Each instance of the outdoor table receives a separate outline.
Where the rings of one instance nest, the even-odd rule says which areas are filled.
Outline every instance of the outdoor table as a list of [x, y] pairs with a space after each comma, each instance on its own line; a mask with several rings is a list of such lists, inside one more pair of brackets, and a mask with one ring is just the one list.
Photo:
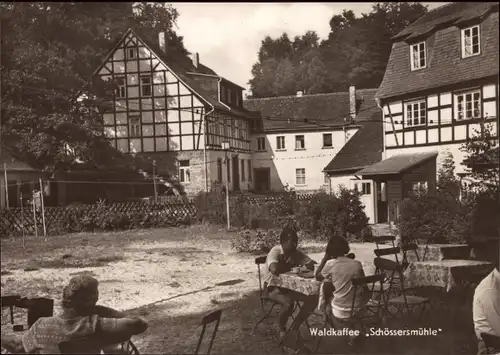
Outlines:
[[444, 289], [448, 292], [458, 287], [465, 286], [467, 282], [480, 276], [486, 276], [493, 268], [493, 264], [489, 262], [472, 260], [445, 259], [447, 260], [411, 262], [404, 273], [405, 288], [428, 287], [439, 287]]
[[[422, 244], [418, 246], [417, 251], [420, 261], [438, 261], [450, 259], [469, 259], [470, 251], [470, 247], [466, 244]], [[417, 261], [417, 257], [413, 251], [406, 252], [408, 262], [413, 262]]]
[[273, 275], [271, 279], [268, 284], [268, 286], [275, 286], [295, 291], [303, 294], [307, 296], [319, 295], [321, 284], [321, 282], [315, 279], [313, 271], [308, 271], [308, 272], [296, 274], [292, 273], [284, 273], [277, 276]]
[[[273, 275], [267, 286], [274, 286], [283, 288], [298, 292], [306, 296], [311, 297], [315, 296], [319, 298], [320, 290], [321, 286], [321, 282], [315, 279], [313, 271], [306, 271], [308, 272], [297, 273], [299, 274], [291, 273], [284, 273], [277, 276]], [[295, 319], [290, 326], [287, 332], [291, 331], [294, 324], [297, 324]], [[295, 344], [295, 351], [299, 343], [298, 344], [299, 336]], [[304, 319], [299, 326], [308, 320]]]

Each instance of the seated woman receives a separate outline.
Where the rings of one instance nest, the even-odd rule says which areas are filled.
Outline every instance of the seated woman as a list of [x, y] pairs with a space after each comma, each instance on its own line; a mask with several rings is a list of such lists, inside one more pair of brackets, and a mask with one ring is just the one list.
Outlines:
[[316, 277], [319, 280], [327, 279], [331, 281], [334, 289], [331, 304], [332, 313], [335, 318], [344, 319], [351, 317], [353, 298], [355, 301], [354, 308], [354, 312], [362, 309], [368, 301], [370, 293], [368, 287], [357, 288], [355, 293], [351, 279], [356, 278], [365, 277], [363, 267], [360, 261], [354, 259], [348, 254], [350, 249], [347, 240], [341, 237], [332, 237], [328, 243], [324, 258], [317, 270]]
[[90, 344], [98, 344], [101, 349], [129, 340], [131, 336], [142, 333], [148, 328], [148, 324], [141, 318], [126, 315], [121, 312], [105, 307], [96, 305], [98, 298], [98, 280], [88, 275], [80, 275], [72, 278], [63, 290], [62, 305], [62, 315], [56, 316], [39, 318], [22, 337], [8, 336], [2, 336], [2, 347], [13, 353], [29, 353], [52, 354], [59, 353], [59, 343], [68, 342], [84, 338], [89, 339]]

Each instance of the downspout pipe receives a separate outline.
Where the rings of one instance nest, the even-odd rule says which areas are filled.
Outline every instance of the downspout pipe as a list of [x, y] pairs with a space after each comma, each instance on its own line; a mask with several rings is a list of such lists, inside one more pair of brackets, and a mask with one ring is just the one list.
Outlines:
[[207, 152], [206, 148], [207, 144], [207, 134], [208, 118], [210, 114], [214, 112], [215, 108], [212, 106], [210, 110], [205, 114], [204, 127], [203, 125], [204, 139], [204, 145], [203, 149], [204, 153], [204, 170], [205, 188], [205, 192], [208, 192], [209, 186], [208, 181]]
[[385, 126], [384, 115], [384, 111], [381, 100], [380, 98], [375, 98], [376, 103], [377, 107], [381, 110], [382, 118], [382, 135], [383, 141], [382, 160], [385, 160], [386, 158], [386, 145]]

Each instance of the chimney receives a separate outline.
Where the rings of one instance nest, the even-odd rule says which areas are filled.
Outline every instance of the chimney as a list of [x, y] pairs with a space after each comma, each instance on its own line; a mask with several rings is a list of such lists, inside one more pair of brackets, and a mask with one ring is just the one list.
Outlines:
[[302, 97], [303, 95], [303, 91], [297, 91], [296, 96], [297, 97]]
[[351, 120], [355, 120], [356, 118], [356, 90], [355, 86], [350, 86], [349, 89], [349, 111]]
[[161, 50], [165, 53], [166, 53], [166, 36], [165, 32], [160, 32], [158, 36], [159, 46]]
[[199, 53], [197, 52], [193, 54], [192, 55], [192, 62], [194, 67], [197, 68], [198, 68], [199, 64]]

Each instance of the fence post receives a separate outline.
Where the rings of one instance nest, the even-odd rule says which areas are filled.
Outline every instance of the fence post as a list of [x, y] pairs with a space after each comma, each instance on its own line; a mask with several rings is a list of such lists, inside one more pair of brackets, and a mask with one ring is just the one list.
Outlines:
[[42, 219], [44, 235], [45, 241], [47, 237], [45, 218], [44, 203], [44, 195], [43, 191], [44, 191], [41, 177], [39, 180], [40, 186], [40, 194], [42, 213]]
[[21, 205], [21, 219], [22, 237], [22, 241], [23, 249], [25, 249], [25, 237], [24, 220], [24, 213], [23, 200], [21, 195], [20, 199]]
[[37, 225], [36, 212], [35, 197], [33, 193], [32, 206], [33, 208], [33, 212], [34, 226], [35, 232], [35, 236], [37, 239], [38, 235], [37, 230]]

